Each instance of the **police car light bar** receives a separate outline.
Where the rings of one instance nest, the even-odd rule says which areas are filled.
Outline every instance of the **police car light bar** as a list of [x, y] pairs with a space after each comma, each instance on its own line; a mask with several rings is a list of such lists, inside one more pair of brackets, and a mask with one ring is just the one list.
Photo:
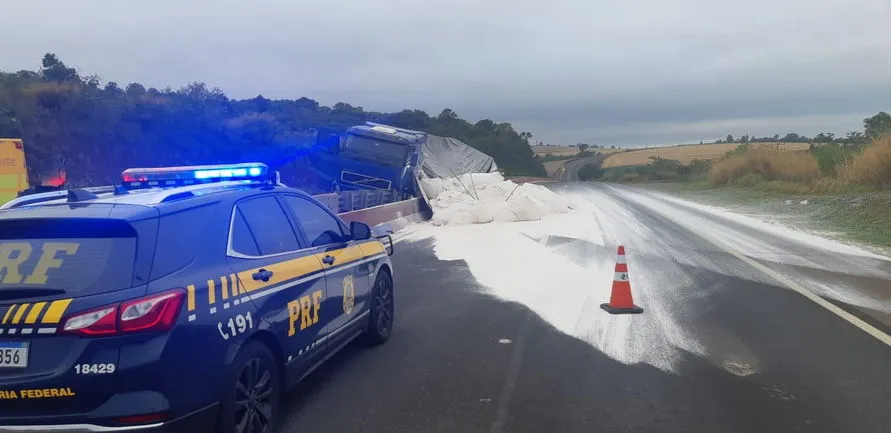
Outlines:
[[166, 167], [158, 168], [133, 168], [125, 170], [121, 176], [123, 188], [132, 189], [191, 185], [221, 181], [252, 180], [259, 181], [266, 180], [269, 169], [264, 163], [242, 163], [236, 164], [193, 166]]

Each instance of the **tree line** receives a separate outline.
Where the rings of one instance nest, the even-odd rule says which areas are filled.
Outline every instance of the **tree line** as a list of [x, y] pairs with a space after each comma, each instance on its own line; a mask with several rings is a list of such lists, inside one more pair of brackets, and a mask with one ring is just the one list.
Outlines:
[[240, 100], [227, 97], [224, 92], [200, 82], [193, 82], [178, 90], [149, 88], [139, 83], [130, 83], [123, 87], [114, 82], [102, 83], [98, 76], [83, 76], [76, 70], [65, 65], [56, 55], [49, 53], [42, 58], [42, 67], [36, 71], [0, 72], [0, 137], [24, 139], [28, 167], [33, 183], [64, 169], [72, 186], [114, 183], [123, 169], [133, 167], [228, 163], [258, 160], [274, 166], [287, 166], [290, 160], [312, 144], [316, 131], [341, 133], [351, 126], [373, 121], [458, 139], [491, 156], [507, 175], [528, 176], [545, 176], [545, 170], [528, 145], [532, 133], [515, 131], [511, 124], [485, 119], [471, 124], [448, 107], [434, 117], [421, 110], [405, 110], [395, 113], [373, 112], [341, 101], [330, 108], [308, 98], [272, 100], [262, 96]]
[[732, 134], [728, 134], [725, 140], [717, 140], [716, 143], [736, 143], [779, 142], [801, 142], [823, 144], [833, 143], [848, 146], [862, 146], [870, 143], [886, 133], [891, 132], [891, 115], [883, 111], [863, 120], [863, 131], [849, 131], [843, 137], [831, 132], [821, 132], [813, 137], [809, 137], [795, 133], [789, 133], [782, 137], [778, 133], [771, 137], [757, 137], [745, 135], [735, 139]]

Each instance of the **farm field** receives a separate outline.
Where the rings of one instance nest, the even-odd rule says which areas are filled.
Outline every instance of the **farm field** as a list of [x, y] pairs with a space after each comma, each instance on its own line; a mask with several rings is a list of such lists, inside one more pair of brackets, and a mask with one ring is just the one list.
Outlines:
[[549, 177], [554, 176], [557, 172], [561, 168], [566, 164], [566, 160], [558, 160], [554, 161], [548, 161], [543, 163], [544, 166]]
[[[604, 168], [647, 165], [651, 162], [650, 157], [659, 157], [665, 159], [677, 160], [684, 164], [688, 164], [695, 159], [706, 160], [712, 160], [720, 158], [737, 147], [738, 143], [722, 143], [720, 144], [682, 145], [635, 150], [619, 153], [606, 157], [603, 163]], [[765, 146], [778, 147], [782, 150], [793, 151], [809, 150], [809, 143], [751, 143], [755, 146]]]
[[[574, 156], [580, 151], [577, 147], [567, 146], [531, 146], [534, 154], [542, 156], [549, 154], [560, 157], [561, 156], [569, 157]], [[597, 148], [588, 148], [587, 150], [594, 152], [599, 152], [605, 154], [609, 154], [622, 151], [625, 149]]]

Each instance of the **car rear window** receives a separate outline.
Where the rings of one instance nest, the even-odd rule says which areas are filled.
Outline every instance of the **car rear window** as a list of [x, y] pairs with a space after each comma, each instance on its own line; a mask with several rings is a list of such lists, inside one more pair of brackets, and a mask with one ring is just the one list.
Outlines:
[[84, 220], [47, 219], [0, 220], [0, 300], [19, 289], [60, 289], [64, 294], [76, 296], [99, 293], [130, 287], [133, 283], [134, 265], [138, 238], [136, 230], [127, 222], [122, 220], [85, 219]]

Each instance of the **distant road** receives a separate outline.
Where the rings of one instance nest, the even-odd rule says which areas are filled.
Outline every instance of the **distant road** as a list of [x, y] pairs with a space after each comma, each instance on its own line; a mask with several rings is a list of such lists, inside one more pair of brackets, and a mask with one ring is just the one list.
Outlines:
[[598, 163], [604, 159], [605, 155], [594, 155], [573, 160], [566, 163], [562, 172], [558, 172], [557, 176], [558, 180], [565, 181], [579, 181], [578, 172], [581, 168], [590, 163]]
[[[692, 432], [697, 433], [801, 432], [814, 433], [887, 433], [891, 424], [891, 348], [826, 308], [786, 287], [771, 274], [783, 274], [809, 288], [809, 279], [826, 282], [829, 291], [856, 288], [851, 304], [835, 300], [831, 303], [888, 333], [891, 317], [867, 306], [891, 299], [891, 262], [835, 251], [800, 242], [627, 188], [592, 184], [567, 187], [584, 201], [597, 204], [609, 216], [591, 214], [591, 225], [602, 227], [608, 244], [620, 240], [626, 245], [636, 300], [645, 310], [644, 314], [610, 319], [598, 306], [603, 296], [593, 296], [579, 321], [606, 321], [592, 338], [619, 342], [640, 339], [648, 344], [627, 346], [650, 356], [675, 356], [676, 371], [668, 372], [644, 363], [621, 363], [583, 339], [563, 334], [521, 304], [501, 301], [482, 290], [464, 261], [440, 261], [434, 256], [432, 241], [399, 242], [393, 259], [398, 295], [396, 329], [388, 344], [369, 349], [356, 346], [335, 357], [290, 394], [283, 410], [287, 417], [281, 432], [382, 433]], [[576, 250], [611, 257], [615, 249], [580, 244]], [[557, 304], [565, 287], [544, 287]], [[699, 353], [672, 350], [673, 344], [700, 346]], [[554, 239], [566, 251], [574, 251], [572, 238]], [[725, 238], [741, 251], [714, 243]], [[583, 260], [586, 253], [577, 253], [566, 260]], [[609, 282], [591, 281], [592, 291]]]

